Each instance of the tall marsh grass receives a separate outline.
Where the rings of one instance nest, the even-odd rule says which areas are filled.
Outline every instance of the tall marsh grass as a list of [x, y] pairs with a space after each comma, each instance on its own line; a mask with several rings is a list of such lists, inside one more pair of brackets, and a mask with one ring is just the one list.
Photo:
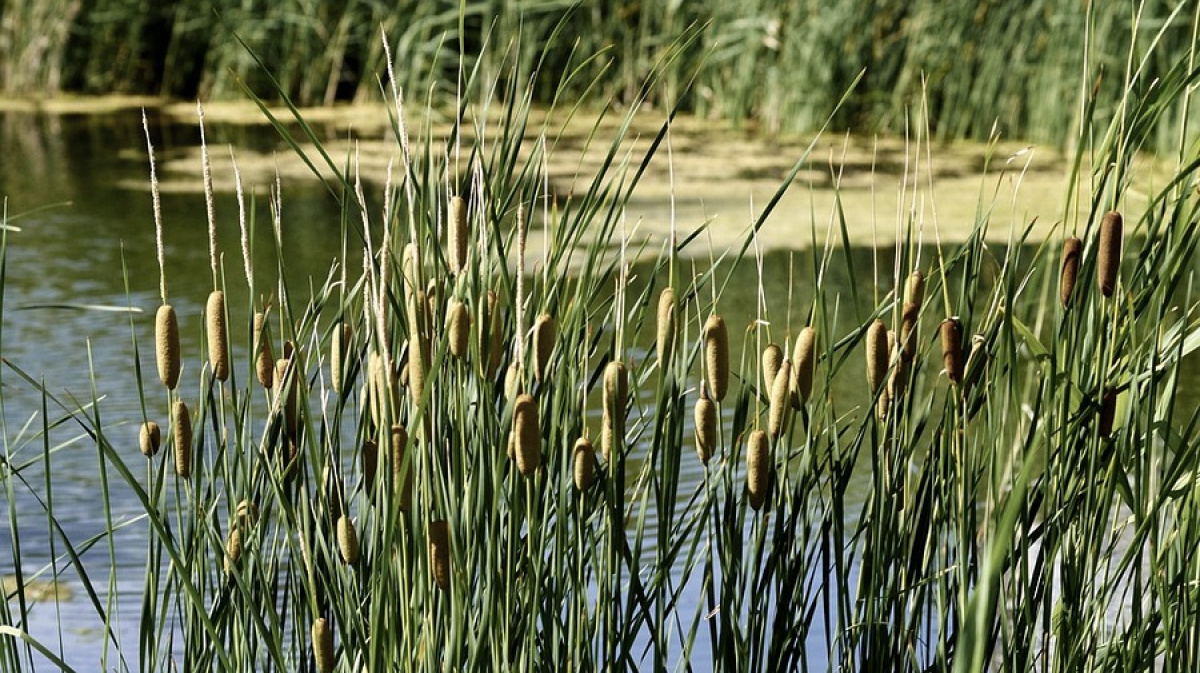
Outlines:
[[[657, 251], [639, 249], [624, 215], [633, 188], [670, 133], [673, 107], [644, 157], [627, 152], [629, 121], [646, 99], [636, 96], [599, 169], [558, 198], [545, 192], [544, 157], [555, 149], [554, 126], [531, 125], [531, 65], [511, 52], [496, 70], [465, 68], [455, 136], [438, 139], [401, 99], [401, 80], [385, 79], [397, 160], [382, 193], [371, 200], [348, 159], [305, 148], [309, 161], [329, 163], [343, 214], [341, 260], [311, 291], [262, 281], [251, 251], [212, 243], [213, 292], [245, 286], [249, 300], [208, 319], [228, 332], [229, 345], [170, 355], [162, 381], [151, 370], [141, 317], [130, 318], [143, 419], [127, 426], [104, 423], [103, 400], [66, 397], [6, 360], [2, 385], [37, 390], [43, 405], [41, 433], [16, 432], [5, 422], [3, 477], [18, 589], [0, 607], [0, 669], [62, 663], [65, 645], [31, 637], [17, 518], [46, 517], [56, 561], [46, 572], [83, 583], [106, 641], [104, 667], [122, 670], [763, 670], [1195, 670], [1200, 652], [1200, 410], [1180, 406], [1181, 362], [1200, 346], [1195, 280], [1200, 149], [1180, 134], [1173, 177], [1140, 213], [1126, 209], [1136, 152], [1153, 143], [1163, 118], [1186, 104], [1197, 77], [1194, 35], [1187, 62], [1148, 87], [1150, 63], [1174, 55], [1170, 40], [1136, 53], [1111, 117], [1097, 116], [1098, 99], [1085, 98], [1077, 136], [1086, 193], [1067, 195], [1062, 227], [1044, 242], [1015, 227], [1009, 246], [985, 244], [986, 207], [961, 246], [905, 240], [874, 279], [851, 272], [853, 296], [875, 298], [868, 308], [822, 289], [830, 268], [853, 265], [842, 221], [798, 281], [816, 287], [811, 304], [773, 296], [747, 324], [721, 295], [797, 171], [810, 164], [809, 151], [748, 228], [744, 247], [711, 260], [701, 230], [680, 230]], [[148, 543], [137, 639], [119, 631], [78, 550], [106, 540], [72, 541], [55, 529], [51, 493], [19, 512], [14, 492], [40, 492], [10, 459], [17, 442], [43, 442], [48, 467], [55, 439], [77, 427], [96, 450], [97, 469], [140, 504]], [[709, 34], [663, 44], [637, 91], [660, 94]], [[967, 94], [930, 80], [933, 99], [913, 128], [917, 152], [928, 151], [937, 100]], [[557, 70], [563, 95], [592, 86], [591, 61], [576, 57]], [[281, 270], [287, 266], [285, 195], [275, 191], [269, 213]], [[1064, 294], [1062, 241], [1079, 238], [1074, 287]], [[822, 117], [843, 115], [855, 105], [853, 93], [823, 105]], [[1123, 247], [1102, 222], [1124, 209]], [[176, 452], [149, 450], [154, 438], [151, 422]], [[635, 253], [651, 257], [640, 278], [630, 278]], [[833, 392], [844, 377], [861, 382], [853, 396]], [[691, 485], [680, 474], [701, 462], [704, 478]], [[574, 113], [566, 98], [556, 99], [550, 117]], [[172, 269], [162, 266], [161, 300], [165, 305]], [[109, 542], [115, 525], [102, 491]], [[866, 488], [861, 507], [847, 491]], [[227, 378], [213, 368], [227, 354]]]

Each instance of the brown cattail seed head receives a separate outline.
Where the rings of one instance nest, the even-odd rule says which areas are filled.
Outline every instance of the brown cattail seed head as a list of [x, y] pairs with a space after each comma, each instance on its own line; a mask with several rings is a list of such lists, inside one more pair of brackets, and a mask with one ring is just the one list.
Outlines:
[[886, 325], [880, 320], [875, 320], [868, 328], [866, 335], [866, 369], [869, 388], [872, 395], [878, 392], [885, 379], [889, 363], [889, 348]]
[[1117, 392], [1114, 388], [1109, 388], [1104, 391], [1101, 401], [1099, 424], [1099, 429], [1101, 437], [1107, 437], [1112, 434], [1116, 412]]
[[1063, 307], [1067, 309], [1075, 286], [1082, 252], [1082, 241], [1075, 237], [1069, 237], [1064, 243], [1062, 255], [1060, 278], [1060, 299]]
[[784, 360], [770, 390], [768, 421], [768, 431], [772, 437], [778, 437], [788, 421], [792, 407], [790, 390], [792, 377], [790, 361]]
[[181, 367], [178, 323], [175, 311], [170, 304], [163, 304], [157, 309], [155, 338], [157, 366], [160, 379], [167, 388], [173, 390], [177, 386]]
[[505, 398], [511, 400], [515, 400], [517, 395], [521, 389], [521, 374], [518, 362], [511, 362], [506, 371], [504, 384]]
[[393, 488], [397, 491], [399, 506], [402, 511], [408, 511], [411, 507], [414, 467], [413, 460], [409, 458], [408, 447], [408, 436], [407, 432], [402, 424], [394, 424], [391, 429], [391, 451]]
[[595, 452], [592, 442], [585, 437], [580, 437], [574, 444], [573, 454], [574, 482], [577, 490], [582, 491], [587, 489], [592, 482], [595, 468]]
[[331, 350], [331, 379], [333, 390], [340, 395], [343, 390], [343, 382], [346, 354], [352, 350], [352, 338], [353, 334], [351, 326], [345, 323], [340, 323], [334, 326]]
[[962, 347], [962, 323], [956, 318], [952, 317], [946, 319], [941, 323], [940, 328], [944, 366], [951, 384], [958, 385], [962, 382], [964, 371], [964, 361]]
[[269, 389], [273, 387], [273, 378], [275, 361], [267, 329], [266, 315], [262, 312], [255, 312], [253, 324], [253, 338], [254, 344], [256, 377], [261, 386]]
[[919, 308], [923, 303], [925, 279], [923, 273], [919, 271], [913, 271], [907, 279], [905, 290], [905, 304], [911, 303], [915, 305]]
[[354, 523], [344, 514], [337, 519], [337, 537], [339, 549], [343, 562], [348, 565], [352, 565], [356, 563], [359, 557], [359, 544]]
[[182, 400], [176, 400], [172, 409], [172, 421], [174, 428], [174, 443], [177, 475], [187, 479], [191, 475], [192, 459], [192, 428], [190, 416], [187, 406]]
[[627, 370], [622, 362], [614, 360], [606, 365], [603, 378], [601, 448], [606, 461], [610, 461], [613, 454], [620, 451], [625, 431], [625, 417], [628, 392]]
[[448, 312], [448, 323], [449, 347], [453, 356], [461, 360], [467, 356], [470, 330], [470, 314], [465, 304], [459, 300], [452, 300]]
[[450, 579], [450, 545], [447, 520], [438, 520], [430, 522], [428, 531], [429, 539], [429, 560], [431, 573], [436, 584], [441, 590], [445, 591], [449, 589]]
[[532, 396], [528, 394], [522, 394], [517, 397], [514, 407], [514, 450], [516, 462], [519, 470], [525, 477], [532, 477], [541, 463], [541, 438], [537, 404]]
[[704, 330], [706, 373], [709, 386], [709, 391], [713, 399], [718, 402], [722, 401], [728, 389], [729, 379], [729, 346], [727, 329], [724, 321], [719, 315], [713, 314], [708, 319], [705, 325]]
[[750, 433], [747, 448], [747, 490], [751, 507], [756, 511], [761, 509], [765, 503], [770, 485], [771, 460], [769, 439], [766, 433], [761, 430], [755, 430]]
[[461, 196], [453, 196], [449, 205], [449, 228], [448, 233], [449, 263], [452, 274], [457, 275], [465, 268], [468, 249], [467, 216], [467, 204]]
[[364, 479], [368, 492], [372, 489], [375, 482], [378, 466], [379, 452], [377, 443], [373, 440], [366, 440], [363, 445], [362, 450], [362, 459]]
[[808, 401], [812, 391], [816, 356], [815, 349], [815, 328], [807, 326], [799, 332], [794, 348], [792, 362], [792, 390], [797, 402], [802, 405]]
[[782, 350], [778, 345], [771, 343], [764, 348], [761, 358], [761, 365], [763, 380], [763, 389], [769, 393], [773, 386], [783, 360], [783, 354]]
[[139, 435], [139, 447], [143, 455], [148, 458], [154, 456], [157, 452], [160, 446], [161, 440], [161, 430], [159, 424], [153, 421], [146, 421], [140, 426]]
[[224, 562], [224, 570], [226, 574], [231, 574], [234, 567], [238, 562], [242, 553], [243, 548], [240, 528], [236, 525], [232, 525], [228, 533], [226, 540]]
[[901, 357], [904, 361], [910, 361], [915, 357], [917, 345], [917, 322], [919, 314], [919, 305], [910, 302], [905, 304], [903, 309], [900, 335]]
[[1104, 214], [1101, 224], [1098, 263], [1098, 285], [1103, 297], [1111, 297], [1116, 287], [1122, 251], [1123, 235], [1123, 220], [1121, 214], [1115, 211], [1111, 211]]
[[556, 337], [556, 332], [554, 320], [548, 313], [542, 313], [535, 322], [533, 333], [534, 371], [535, 380], [539, 382], [545, 381], [548, 375], [548, 368]]
[[311, 630], [314, 657], [319, 673], [331, 673], [334, 669], [335, 663], [334, 636], [332, 628], [327, 619], [319, 616], [313, 623]]
[[225, 300], [224, 293], [219, 290], [212, 291], [207, 299], [206, 315], [207, 341], [210, 365], [215, 378], [224, 382], [228, 377], [228, 345], [225, 315]]
[[657, 310], [657, 336], [656, 341], [658, 362], [661, 369], [669, 366], [672, 353], [673, 353], [677, 336], [677, 310], [674, 291], [672, 287], [666, 287], [660, 293]]
[[426, 315], [427, 305], [425, 292], [416, 292], [408, 305], [409, 335], [408, 367], [408, 385], [411, 391], [415, 402], [419, 403], [423, 395], [425, 383], [429, 365], [429, 341], [426, 329], [427, 323]]
[[707, 465], [715, 450], [717, 439], [717, 412], [715, 403], [709, 398], [703, 381], [700, 386], [700, 393], [695, 409], [695, 434], [697, 453], [702, 463]]

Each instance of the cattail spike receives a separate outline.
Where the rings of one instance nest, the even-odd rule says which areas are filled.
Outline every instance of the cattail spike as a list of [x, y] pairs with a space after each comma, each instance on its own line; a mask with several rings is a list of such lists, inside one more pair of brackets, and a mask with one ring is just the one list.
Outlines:
[[912, 361], [915, 356], [917, 347], [917, 323], [919, 315], [919, 305], [910, 302], [905, 304], [903, 309], [900, 335], [901, 359], [907, 362]]
[[392, 487], [396, 490], [400, 509], [406, 512], [411, 508], [412, 494], [414, 479], [414, 464], [408, 453], [408, 434], [403, 425], [397, 423], [392, 426], [391, 431]]
[[783, 353], [781, 348], [777, 344], [771, 343], [764, 348], [761, 358], [761, 365], [763, 380], [763, 390], [769, 394], [772, 389], [783, 360]]
[[810, 326], [806, 326], [800, 331], [795, 344], [792, 361], [792, 389], [794, 400], [798, 408], [807, 402], [811, 395], [813, 383], [816, 356], [815, 349], [816, 330]]
[[242, 554], [243, 548], [241, 532], [237, 525], [232, 525], [228, 533], [226, 540], [224, 562], [224, 571], [226, 575], [232, 574], [234, 568], [240, 560]]
[[552, 316], [547, 313], [542, 313], [535, 322], [533, 336], [533, 351], [535, 355], [534, 368], [534, 374], [536, 382], [544, 382], [548, 375], [548, 368], [556, 337], [556, 327]]
[[326, 618], [321, 617], [314, 620], [311, 630], [314, 658], [319, 673], [332, 673], [335, 666], [334, 633], [331, 626]]
[[465, 304], [461, 301], [456, 299], [451, 302], [448, 313], [448, 324], [449, 346], [451, 354], [460, 360], [467, 356], [468, 350], [470, 326], [470, 314]]
[[1097, 269], [1099, 289], [1104, 297], [1111, 297], [1117, 284], [1122, 251], [1123, 235], [1123, 219], [1120, 213], [1115, 211], [1109, 211], [1103, 216], [1100, 232], [1099, 252]]
[[155, 335], [157, 367], [160, 379], [168, 389], [174, 390], [178, 383], [181, 367], [179, 334], [177, 317], [174, 308], [169, 304], [163, 304], [157, 309]]
[[340, 323], [334, 326], [330, 360], [332, 386], [335, 393], [342, 394], [344, 385], [344, 371], [346, 364], [346, 356], [353, 348], [352, 340], [353, 334], [351, 326], [346, 323]]
[[432, 577], [440, 590], [447, 591], [450, 585], [450, 551], [448, 522], [444, 520], [436, 520], [429, 524], [428, 534], [429, 560]]
[[223, 291], [215, 290], [208, 296], [206, 312], [207, 341], [210, 365], [214, 377], [219, 380], [224, 381], [228, 379], [228, 344], [225, 315], [225, 297]]
[[778, 438], [787, 423], [792, 407], [790, 390], [793, 377], [791, 363], [785, 359], [781, 364], [770, 391], [768, 421], [768, 431], [772, 437]]
[[161, 438], [161, 430], [159, 424], [153, 421], [146, 421], [140, 426], [139, 435], [139, 447], [141, 452], [145, 457], [149, 458], [154, 456], [160, 448]]
[[747, 489], [749, 502], [752, 508], [758, 512], [765, 504], [770, 486], [771, 468], [770, 442], [766, 433], [761, 430], [755, 430], [750, 433], [748, 442], [746, 458], [747, 464]]
[[1070, 237], [1064, 243], [1062, 255], [1060, 278], [1060, 301], [1064, 308], [1069, 307], [1072, 294], [1076, 283], [1082, 250], [1082, 241], [1075, 237]]
[[625, 429], [625, 417], [628, 392], [627, 371], [622, 362], [614, 360], [609, 362], [606, 366], [603, 379], [601, 449], [606, 462], [611, 461], [613, 455], [621, 452]]
[[885, 379], [889, 363], [889, 349], [886, 325], [880, 320], [875, 320], [868, 328], [866, 335], [866, 366], [867, 376], [870, 393], [874, 395], [878, 392]]
[[190, 477], [192, 464], [192, 426], [189, 411], [185, 403], [181, 400], [176, 400], [172, 409], [172, 420], [174, 428], [174, 442], [176, 465], [176, 472], [179, 477], [186, 478]]
[[530, 394], [522, 394], [517, 397], [514, 407], [513, 417], [514, 431], [514, 450], [517, 467], [523, 476], [532, 477], [540, 466], [541, 462], [541, 440], [539, 420], [539, 414], [536, 402]]
[[695, 409], [695, 427], [696, 451], [702, 463], [706, 465], [714, 454], [717, 441], [717, 412], [715, 404], [708, 396], [705, 383], [701, 381], [699, 396]]
[[448, 240], [450, 269], [452, 274], [459, 275], [465, 267], [468, 249], [467, 214], [467, 206], [463, 198], [455, 196], [450, 200]]
[[275, 361], [267, 329], [266, 315], [261, 312], [256, 312], [254, 317], [253, 332], [256, 377], [261, 386], [268, 389], [273, 387]]
[[657, 329], [656, 338], [657, 356], [660, 369], [668, 368], [673, 353], [677, 336], [677, 311], [674, 290], [670, 287], [665, 287], [660, 294], [657, 311]]
[[595, 452], [592, 442], [585, 437], [581, 437], [574, 443], [573, 454], [573, 471], [575, 487], [579, 491], [585, 491], [593, 481], [595, 466]]
[[359, 557], [359, 544], [354, 523], [344, 514], [337, 519], [337, 537], [339, 550], [344, 563], [348, 565], [354, 565], [357, 561]]
[[961, 384], [964, 372], [964, 362], [962, 348], [962, 324], [956, 317], [946, 318], [941, 324], [940, 328], [944, 365], [948, 377], [952, 384], [957, 385]]
[[925, 279], [923, 273], [918, 270], [911, 273], [907, 279], [905, 290], [905, 304], [912, 303], [919, 308], [923, 304]]
[[724, 321], [719, 315], [713, 314], [708, 319], [704, 328], [705, 356], [706, 368], [709, 391], [713, 399], [718, 403], [723, 400], [729, 386], [729, 346], [727, 329]]

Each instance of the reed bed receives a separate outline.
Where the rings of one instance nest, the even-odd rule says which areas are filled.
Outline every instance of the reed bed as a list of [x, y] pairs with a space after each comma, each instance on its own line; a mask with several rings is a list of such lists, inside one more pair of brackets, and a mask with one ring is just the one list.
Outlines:
[[[455, 138], [428, 136], [429, 119], [407, 119], [401, 80], [386, 79], [399, 164], [376, 202], [349, 170], [330, 191], [343, 205], [343, 258], [324, 284], [267, 287], [246, 253], [243, 278], [227, 275], [213, 239], [213, 293], [244, 282], [249, 300], [208, 310], [214, 346], [183, 353], [160, 315], [152, 344], [161, 381], [143, 370], [143, 326], [130, 320], [143, 419], [129, 426], [102, 422], [103, 400], [66, 398], [6, 360], [2, 384], [33, 389], [95, 445], [98, 469], [140, 504], [148, 547], [137, 642], [118, 633], [103, 593], [90, 594], [107, 645], [104, 666], [124, 670], [803, 670], [1195, 670], [1200, 656], [1200, 410], [1178, 404], [1184, 361], [1200, 346], [1195, 280], [1200, 156], [1181, 134], [1174, 178], [1120, 228], [1136, 152], [1154, 142], [1160, 117], [1186, 101], [1200, 70], [1178, 67], [1145, 92], [1132, 85], [1150, 73], [1135, 69], [1111, 120], [1085, 99], [1075, 169], [1096, 165], [1085, 194], [1068, 194], [1058, 237], [985, 246], [986, 207], [966, 244], [945, 247], [910, 235], [869, 283], [851, 271], [857, 303], [825, 291], [822, 280], [836, 267], [854, 268], [840, 221], [801, 279], [810, 290], [765, 300], [752, 318], [721, 302], [723, 290], [797, 172], [812, 162], [811, 145], [747, 231], [744, 246], [703, 267], [686, 259], [703, 231], [680, 231], [632, 282], [623, 207], [670, 130], [672, 106], [648, 155], [631, 157], [619, 132], [591, 182], [553, 203], [540, 173], [554, 127], [529, 127], [533, 65], [510, 53], [500, 82], [486, 68], [465, 69]], [[64, 667], [62, 647], [28, 635], [26, 584], [20, 576], [15, 598], [0, 604], [0, 668]], [[664, 47], [639, 91], [659, 91], [702, 39], [696, 34]], [[73, 542], [53, 530], [53, 500], [41, 500], [52, 538], [70, 550], [50, 571], [96, 587]], [[271, 211], [279, 267], [286, 267], [284, 195], [275, 193]], [[560, 70], [564, 95], [593, 82], [585, 59]], [[175, 459], [156, 454], [154, 424], [166, 417]], [[19, 516], [12, 493], [29, 487], [9, 469], [3, 479], [11, 523]], [[931, 149], [929, 119], [913, 128], [917, 154]], [[542, 251], [526, 247], [530, 228], [546, 235]], [[1149, 46], [1148, 58], [1172, 55], [1166, 40]], [[42, 461], [51, 466], [51, 432], [47, 420]], [[854, 395], [833, 393], [842, 379], [854, 380]]]

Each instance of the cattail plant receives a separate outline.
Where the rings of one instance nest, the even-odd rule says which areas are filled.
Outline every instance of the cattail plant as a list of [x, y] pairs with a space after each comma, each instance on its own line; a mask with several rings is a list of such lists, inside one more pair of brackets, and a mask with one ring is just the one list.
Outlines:
[[448, 524], [447, 520], [437, 520], [430, 522], [428, 530], [428, 545], [429, 563], [432, 577], [437, 587], [443, 591], [449, 590], [450, 582], [450, 546]]
[[319, 617], [312, 623], [311, 632], [314, 659], [319, 673], [332, 673], [335, 666], [334, 633], [329, 622], [325, 617]]
[[1099, 418], [1099, 432], [1101, 437], [1110, 437], [1113, 431], [1116, 412], [1117, 393], [1116, 389], [1110, 387], [1105, 389], [1101, 399]]
[[286, 438], [291, 442], [296, 442], [298, 429], [298, 395], [299, 379], [292, 359], [285, 357], [277, 360], [275, 364], [274, 381], [274, 393], [277, 407], [283, 419], [283, 427]]
[[666, 287], [660, 292], [657, 309], [656, 336], [657, 357], [660, 370], [668, 367], [674, 350], [677, 337], [677, 309], [674, 290], [670, 287]]
[[352, 520], [343, 514], [337, 520], [336, 528], [338, 545], [339, 550], [343, 563], [350, 565], [354, 565], [357, 561], [359, 557], [359, 544], [355, 526]]
[[450, 303], [448, 311], [448, 331], [450, 352], [455, 357], [461, 360], [467, 356], [470, 330], [470, 315], [465, 303], [456, 299]]
[[1076, 282], [1082, 249], [1082, 241], [1076, 237], [1070, 237], [1064, 242], [1060, 274], [1060, 301], [1064, 308], [1069, 307], [1071, 298]]
[[816, 356], [815, 349], [815, 343], [816, 333], [814, 327], [807, 326], [799, 332], [794, 348], [792, 362], [791, 388], [793, 399], [797, 408], [807, 402], [811, 395], [813, 383]]
[[538, 409], [536, 402], [530, 394], [524, 393], [518, 396], [514, 404], [513, 419], [513, 452], [518, 469], [525, 477], [532, 477], [540, 466], [541, 462], [541, 440]]
[[465, 200], [457, 195], [451, 198], [449, 206], [448, 236], [449, 262], [451, 273], [455, 275], [460, 274], [465, 267], [468, 250], [467, 206]]
[[783, 353], [781, 348], [777, 344], [771, 343], [765, 347], [761, 356], [761, 366], [763, 381], [763, 390], [769, 393], [773, 386], [783, 360]]
[[142, 454], [148, 458], [153, 457], [157, 452], [160, 447], [161, 439], [161, 430], [159, 424], [153, 421], [147, 421], [141, 424], [139, 431], [139, 447]]
[[253, 334], [255, 370], [257, 380], [262, 387], [269, 389], [273, 388], [275, 361], [268, 332], [265, 313], [256, 311], [253, 322]]
[[368, 492], [372, 491], [375, 483], [379, 459], [379, 454], [378, 443], [373, 440], [369, 439], [364, 441], [361, 451], [361, 456], [363, 475], [363, 479]]
[[746, 455], [747, 489], [749, 503], [753, 509], [757, 511], [761, 509], [766, 501], [770, 487], [771, 469], [770, 441], [766, 433], [761, 430], [753, 430], [749, 436]]
[[613, 455], [621, 451], [625, 428], [625, 417], [628, 392], [627, 370], [622, 362], [614, 360], [606, 364], [603, 379], [601, 449], [606, 462], [611, 461]]
[[210, 365], [214, 378], [223, 381], [227, 380], [229, 371], [229, 361], [228, 342], [225, 315], [225, 300], [224, 291], [214, 290], [208, 297], [206, 308], [206, 323], [207, 341]]
[[412, 394], [414, 404], [419, 403], [424, 394], [425, 384], [430, 362], [429, 341], [428, 334], [426, 330], [427, 323], [426, 316], [427, 304], [425, 292], [419, 291], [413, 294], [408, 304], [409, 338], [408, 361], [408, 387]]
[[717, 410], [715, 404], [708, 395], [705, 382], [701, 381], [699, 388], [699, 396], [695, 408], [694, 415], [696, 450], [700, 461], [706, 465], [714, 454], [717, 442]]
[[545, 381], [548, 376], [548, 368], [556, 337], [556, 329], [553, 317], [547, 313], [543, 313], [536, 319], [533, 330], [534, 376], [536, 381], [540, 383]]
[[882, 321], [877, 319], [868, 327], [866, 335], [866, 368], [869, 391], [873, 395], [878, 393], [886, 377], [889, 363], [889, 349], [886, 325]]
[[1121, 214], [1115, 211], [1111, 211], [1104, 214], [1101, 224], [1099, 239], [1099, 249], [1097, 265], [1098, 286], [1104, 298], [1111, 297], [1116, 288], [1122, 252], [1123, 234], [1123, 219]]
[[962, 325], [958, 318], [951, 317], [944, 320], [940, 325], [940, 331], [944, 366], [951, 383], [957, 386], [962, 383], [964, 372], [964, 362], [962, 346]]
[[792, 407], [791, 395], [792, 379], [792, 367], [790, 361], [784, 360], [781, 365], [779, 370], [770, 389], [768, 420], [768, 431], [772, 437], [778, 438], [782, 431], [787, 425]]
[[707, 379], [711, 396], [717, 403], [722, 401], [728, 389], [730, 370], [728, 332], [724, 321], [718, 314], [712, 314], [708, 319], [704, 327], [705, 358]]
[[575, 486], [578, 491], [585, 491], [593, 481], [595, 466], [595, 451], [592, 443], [587, 437], [581, 437], [576, 440], [573, 449], [573, 474]]
[[161, 381], [169, 390], [174, 390], [178, 384], [181, 368], [179, 333], [176, 312], [171, 304], [161, 304], [156, 313], [156, 325], [155, 334], [156, 356], [158, 372]]
[[192, 461], [192, 426], [189, 411], [185, 403], [181, 400], [176, 400], [172, 409], [172, 421], [174, 428], [174, 443], [176, 467], [177, 476], [187, 479], [191, 475]]

